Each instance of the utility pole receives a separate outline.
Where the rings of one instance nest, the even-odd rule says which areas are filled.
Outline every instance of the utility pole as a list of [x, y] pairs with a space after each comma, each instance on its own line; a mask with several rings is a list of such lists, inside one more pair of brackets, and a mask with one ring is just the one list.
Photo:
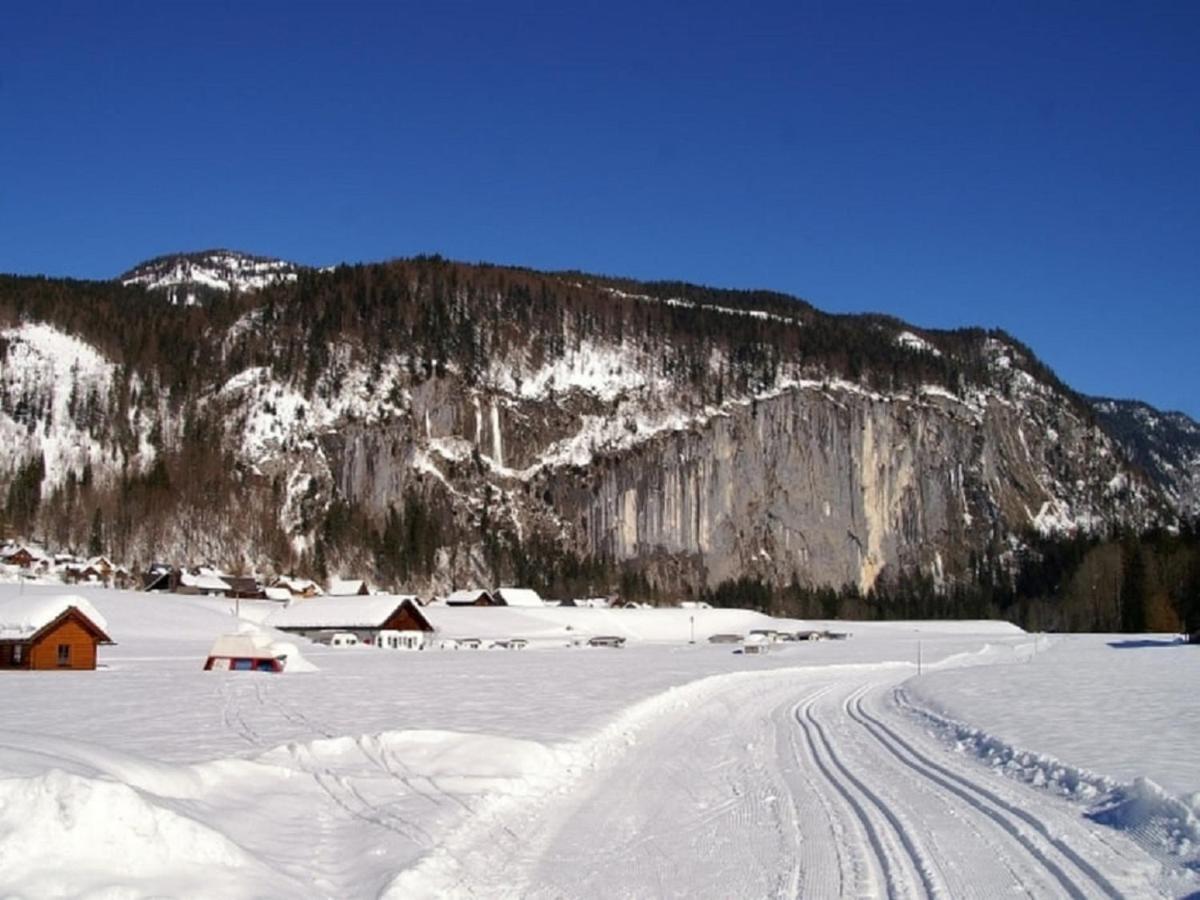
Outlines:
[[689, 616], [689, 618], [691, 629], [691, 635], [689, 643], [694, 645], [695, 641], [694, 620], [695, 619], [694, 614]]

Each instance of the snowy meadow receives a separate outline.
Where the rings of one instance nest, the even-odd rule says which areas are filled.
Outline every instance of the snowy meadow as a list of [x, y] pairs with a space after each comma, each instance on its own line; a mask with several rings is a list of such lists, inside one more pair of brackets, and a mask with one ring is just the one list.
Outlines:
[[[1192, 692], [1200, 679], [1200, 648], [1101, 636], [1033, 636], [1000, 622], [786, 623], [732, 610], [464, 609], [462, 629], [526, 638], [529, 649], [388, 651], [367, 647], [330, 648], [289, 637], [316, 671], [275, 673], [202, 671], [215, 636], [238, 629], [232, 601], [84, 589], [117, 644], [102, 648], [95, 672], [0, 672], [0, 895], [17, 897], [824, 896], [987, 896], [1012, 890], [1036, 896], [1185, 896], [1199, 890], [1200, 721]], [[706, 641], [711, 634], [825, 626], [851, 633], [847, 640], [787, 643], [755, 656]], [[621, 650], [570, 645], [579, 634], [613, 634], [628, 639]], [[63, 593], [60, 587], [2, 585], [0, 599], [22, 593]], [[267, 606], [242, 602], [242, 625], [265, 618]]]

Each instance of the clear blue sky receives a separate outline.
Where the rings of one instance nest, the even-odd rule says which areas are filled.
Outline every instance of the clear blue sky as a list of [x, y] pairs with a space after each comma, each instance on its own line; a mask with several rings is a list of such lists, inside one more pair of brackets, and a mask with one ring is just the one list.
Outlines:
[[0, 30], [0, 271], [109, 278], [143, 258], [174, 250], [226, 246], [318, 264], [437, 252], [454, 258], [783, 290], [831, 311], [884, 311], [924, 326], [999, 325], [1027, 342], [1072, 385], [1086, 392], [1136, 397], [1200, 417], [1200, 363], [1200, 3], [686, 3], [608, 2], [362, 4], [173, 2], [100, 5], [7, 0]]

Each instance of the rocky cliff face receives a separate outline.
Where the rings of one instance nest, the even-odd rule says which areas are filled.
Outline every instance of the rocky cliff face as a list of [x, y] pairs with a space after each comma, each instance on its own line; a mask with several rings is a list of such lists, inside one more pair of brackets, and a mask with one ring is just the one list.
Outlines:
[[[1009, 366], [1001, 366], [1019, 385], [1012, 400], [999, 391], [977, 391], [964, 399], [932, 387], [913, 393], [881, 394], [842, 380], [794, 380], [757, 395], [689, 409], [685, 397], [666, 402], [655, 390], [625, 391], [618, 400], [577, 388], [555, 403], [464, 386], [453, 378], [419, 392], [408, 415], [391, 424], [342, 428], [325, 440], [336, 491], [380, 515], [410, 488], [434, 492], [468, 534], [480, 524], [480, 510], [489, 507], [488, 522], [523, 536], [540, 530], [578, 555], [635, 565], [660, 584], [702, 586], [745, 575], [776, 583], [855, 584], [866, 592], [883, 573], [918, 570], [941, 582], [965, 572], [973, 556], [1005, 555], [1028, 529], [1046, 535], [1098, 530], [1115, 521], [1142, 526], [1159, 514], [1154, 491], [1133, 472], [1111, 439], [1064, 397]], [[446, 572], [457, 583], [481, 577], [479, 553], [468, 548]]]
[[[14, 481], [22, 466], [40, 453], [46, 461], [40, 528], [60, 514], [61, 533], [78, 541], [82, 525], [95, 512], [129, 557], [203, 557], [253, 567], [372, 568], [380, 579], [412, 590], [536, 577], [541, 567], [587, 568], [593, 590], [609, 590], [620, 573], [634, 572], [671, 592], [749, 575], [773, 583], [854, 584], [866, 591], [883, 576], [918, 571], [943, 584], [965, 576], [976, 559], [1004, 559], [1031, 533], [1093, 531], [1169, 520], [1175, 497], [1132, 465], [1101, 419], [1021, 346], [997, 332], [919, 332], [891, 319], [827, 317], [794, 299], [450, 265], [437, 260], [269, 279], [260, 298], [234, 295], [223, 307], [161, 310], [163, 324], [108, 347], [50, 301], [38, 285], [12, 280], [0, 291], [0, 430], [10, 437], [0, 470]], [[46, 360], [55, 346], [73, 348], [76, 389]], [[159, 362], [144, 346], [187, 335], [185, 343]]]

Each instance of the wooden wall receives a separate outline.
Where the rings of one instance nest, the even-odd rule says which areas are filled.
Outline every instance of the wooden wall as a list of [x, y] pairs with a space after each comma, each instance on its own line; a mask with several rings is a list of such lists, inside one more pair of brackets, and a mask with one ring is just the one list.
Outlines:
[[[82, 626], [73, 615], [62, 620], [57, 626], [44, 634], [29, 650], [30, 668], [37, 669], [95, 669], [97, 655], [96, 651], [97, 643], [92, 634]], [[70, 666], [60, 667], [58, 663], [58, 647], [62, 643], [70, 646]]]
[[382, 628], [406, 631], [431, 631], [432, 629], [419, 612], [416, 612], [410, 601], [406, 601], [383, 623]]

